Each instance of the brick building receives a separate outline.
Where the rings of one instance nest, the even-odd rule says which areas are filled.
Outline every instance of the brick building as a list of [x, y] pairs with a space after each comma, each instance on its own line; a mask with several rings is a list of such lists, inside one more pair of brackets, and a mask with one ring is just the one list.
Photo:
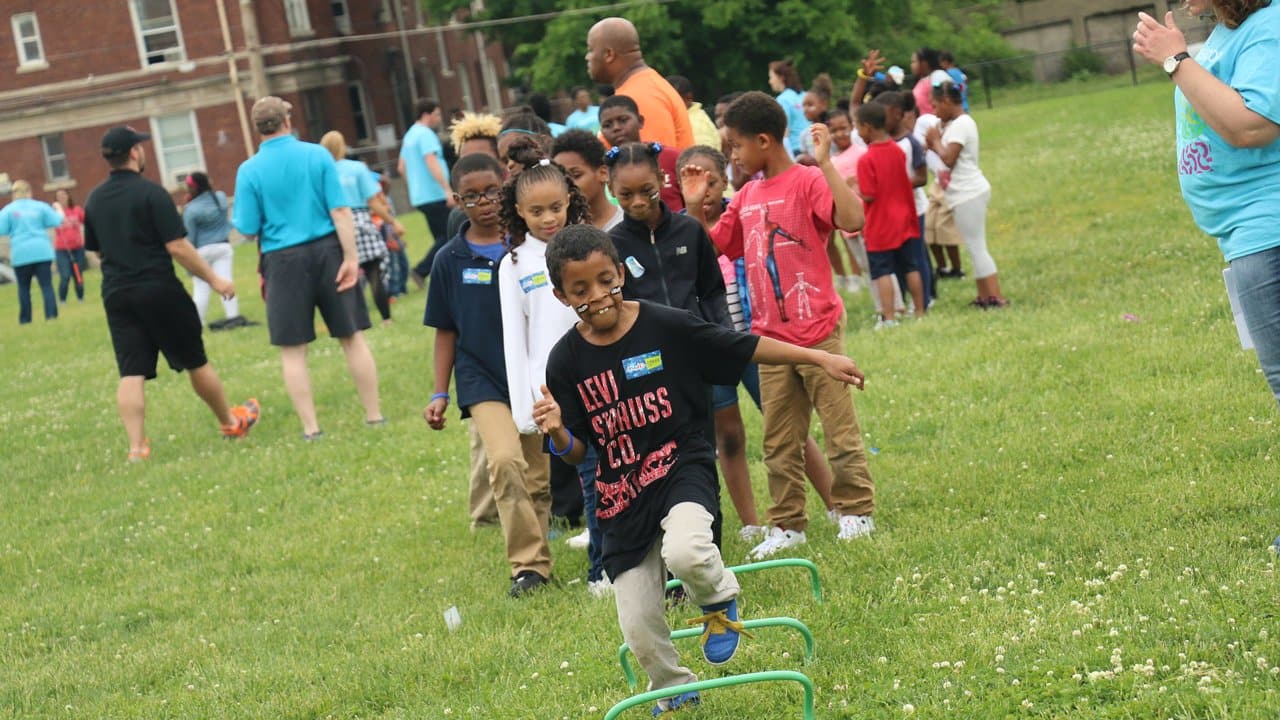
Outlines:
[[294, 126], [301, 138], [314, 141], [329, 128], [342, 131], [354, 149], [373, 164], [393, 159], [417, 97], [437, 97], [447, 109], [500, 108], [509, 102], [500, 80], [507, 72], [501, 48], [462, 28], [421, 31], [430, 24], [416, 0], [94, 0], [5, 0], [2, 12], [11, 37], [0, 41], [0, 192], [13, 180], [28, 179], [38, 198], [51, 200], [55, 189], [66, 188], [81, 200], [108, 172], [99, 152], [99, 141], [106, 128], [123, 123], [154, 136], [146, 175], [174, 189], [191, 170], [207, 170], [216, 186], [231, 191], [237, 166], [256, 148], [257, 140], [242, 117], [257, 95], [275, 94], [293, 103]]

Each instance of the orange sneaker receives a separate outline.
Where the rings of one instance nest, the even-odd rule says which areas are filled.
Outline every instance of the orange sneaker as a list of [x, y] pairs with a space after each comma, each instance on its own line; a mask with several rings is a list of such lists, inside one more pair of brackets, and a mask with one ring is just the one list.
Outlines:
[[141, 462], [149, 459], [151, 452], [149, 443], [149, 439], [144, 439], [144, 443], [142, 448], [138, 450], [130, 450], [128, 454], [128, 462], [131, 463]]
[[260, 414], [259, 404], [256, 399], [251, 398], [242, 405], [234, 406], [230, 411], [235, 424], [222, 426], [222, 434], [225, 439], [238, 439], [246, 437], [249, 431], [258, 421]]

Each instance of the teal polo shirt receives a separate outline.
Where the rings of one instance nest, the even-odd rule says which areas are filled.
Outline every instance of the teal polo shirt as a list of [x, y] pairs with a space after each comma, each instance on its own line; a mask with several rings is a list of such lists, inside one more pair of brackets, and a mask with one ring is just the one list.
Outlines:
[[379, 193], [381, 189], [376, 174], [372, 173], [366, 164], [357, 160], [345, 159], [336, 162], [340, 184], [343, 189], [348, 205], [354, 209], [365, 209], [369, 207], [368, 200]]
[[28, 198], [16, 199], [0, 210], [0, 236], [9, 236], [11, 245], [11, 259], [13, 267], [17, 267], [44, 262], [53, 262], [54, 252], [47, 230], [59, 227], [63, 220], [62, 216], [51, 206], [46, 203]]
[[303, 142], [291, 136], [281, 136], [263, 142], [256, 155], [240, 165], [237, 174], [232, 223], [243, 235], [258, 236], [263, 254], [313, 241], [336, 232], [329, 212], [335, 208], [350, 207], [342, 188], [335, 163], [330, 153], [319, 145]]

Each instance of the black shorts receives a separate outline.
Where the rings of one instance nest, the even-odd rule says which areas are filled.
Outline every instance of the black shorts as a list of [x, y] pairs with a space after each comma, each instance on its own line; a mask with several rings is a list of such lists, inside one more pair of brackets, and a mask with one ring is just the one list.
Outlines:
[[886, 275], [905, 275], [911, 272], [919, 272], [915, 259], [915, 245], [921, 241], [917, 238], [909, 239], [896, 249], [887, 251], [868, 251], [869, 271], [870, 276], [873, 280]]
[[268, 326], [271, 345], [292, 346], [307, 344], [315, 340], [315, 309], [319, 310], [331, 336], [342, 339], [371, 327], [367, 312], [359, 313], [358, 286], [341, 293], [337, 291], [336, 279], [342, 262], [342, 250], [336, 235], [330, 235], [313, 241], [264, 254], [262, 260]]
[[202, 340], [202, 324], [193, 302], [181, 285], [175, 283], [121, 288], [104, 298], [104, 306], [120, 377], [141, 376], [147, 379], [155, 379], [159, 352], [163, 354], [170, 367], [178, 372], [200, 368], [208, 363]]

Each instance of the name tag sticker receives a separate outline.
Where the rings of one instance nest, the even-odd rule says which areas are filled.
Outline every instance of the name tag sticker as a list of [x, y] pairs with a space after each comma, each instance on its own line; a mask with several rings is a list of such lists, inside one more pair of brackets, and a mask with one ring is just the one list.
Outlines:
[[492, 269], [480, 268], [464, 268], [462, 275], [463, 283], [467, 285], [488, 285], [493, 283], [493, 273]]
[[660, 350], [624, 359], [622, 363], [625, 376], [628, 380], [634, 379], [662, 371], [663, 363]]
[[646, 271], [643, 265], [633, 256], [628, 256], [625, 260], [625, 265], [634, 277], [638, 278], [643, 276]]
[[687, 246], [678, 246], [676, 249], [676, 255], [682, 255], [687, 254], [688, 250]]
[[524, 293], [528, 294], [539, 288], [550, 285], [546, 272], [540, 271], [520, 278], [520, 285]]

